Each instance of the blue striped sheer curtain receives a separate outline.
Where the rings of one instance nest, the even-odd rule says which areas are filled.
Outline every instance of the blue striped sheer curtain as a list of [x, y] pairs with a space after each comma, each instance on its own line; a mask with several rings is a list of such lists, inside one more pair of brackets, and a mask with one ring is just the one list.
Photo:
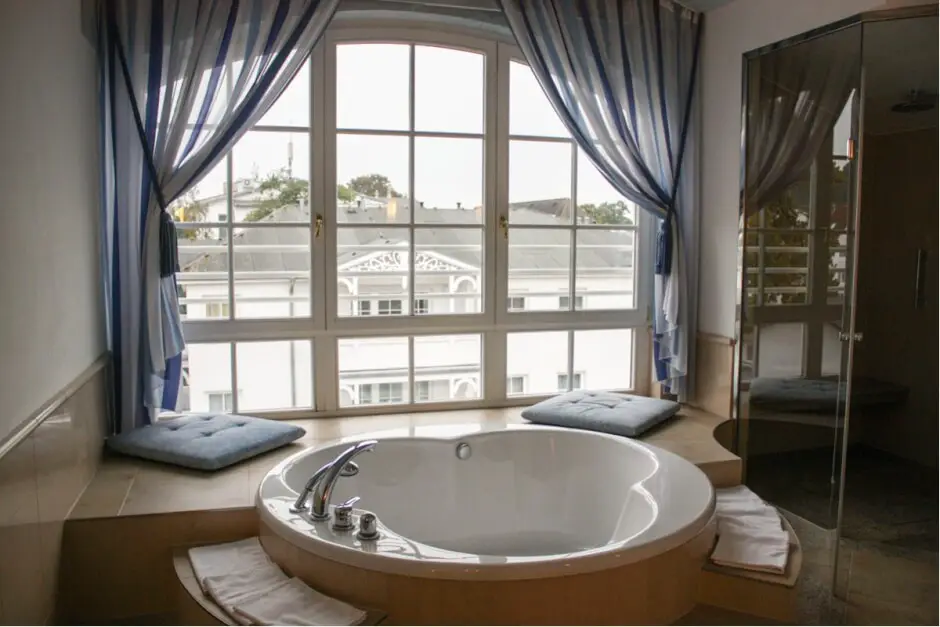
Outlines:
[[698, 231], [696, 199], [698, 102], [694, 95], [703, 17], [670, 0], [499, 0], [510, 28], [547, 97], [578, 144], [617, 191], [659, 219], [653, 301], [654, 360], [657, 379], [685, 401], [691, 391], [689, 364], [693, 361], [694, 340], [697, 327]]
[[265, 113], [295, 76], [330, 21], [340, 0], [99, 0], [98, 29], [102, 142], [102, 254], [110, 346], [113, 359], [113, 416], [111, 431], [117, 433], [148, 424], [160, 409], [175, 409], [180, 382], [181, 353], [184, 347], [180, 324], [175, 274], [177, 269], [175, 228], [165, 209], [224, 157], [239, 138]]

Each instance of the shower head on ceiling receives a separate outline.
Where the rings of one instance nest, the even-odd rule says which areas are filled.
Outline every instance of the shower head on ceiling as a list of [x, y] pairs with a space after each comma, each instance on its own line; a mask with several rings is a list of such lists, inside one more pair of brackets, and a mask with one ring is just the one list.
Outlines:
[[931, 94], [925, 91], [917, 89], [912, 89], [904, 100], [892, 106], [891, 111], [897, 113], [917, 113], [932, 110], [936, 105], [936, 94]]

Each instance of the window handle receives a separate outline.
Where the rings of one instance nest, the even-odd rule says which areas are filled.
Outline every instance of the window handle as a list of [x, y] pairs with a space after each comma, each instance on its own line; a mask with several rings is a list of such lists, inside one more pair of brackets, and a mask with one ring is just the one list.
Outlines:
[[317, 213], [315, 217], [315, 239], [318, 239], [320, 236], [323, 223], [323, 218], [322, 214]]
[[505, 215], [501, 215], [499, 219], [499, 225], [503, 233], [505, 239], [509, 239], [509, 226], [508, 219]]

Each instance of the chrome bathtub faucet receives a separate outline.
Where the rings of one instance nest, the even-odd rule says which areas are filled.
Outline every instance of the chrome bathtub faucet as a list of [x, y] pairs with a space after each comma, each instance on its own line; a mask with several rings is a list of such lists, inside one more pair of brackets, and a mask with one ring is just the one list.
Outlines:
[[311, 518], [319, 521], [327, 520], [329, 516], [329, 502], [334, 487], [340, 476], [353, 476], [359, 473], [359, 467], [351, 460], [362, 453], [373, 450], [378, 442], [374, 440], [365, 440], [347, 449], [332, 461], [324, 465], [313, 474], [304, 487], [294, 504], [289, 510], [293, 513], [299, 513], [307, 510], [307, 500], [313, 492], [313, 503], [311, 513]]

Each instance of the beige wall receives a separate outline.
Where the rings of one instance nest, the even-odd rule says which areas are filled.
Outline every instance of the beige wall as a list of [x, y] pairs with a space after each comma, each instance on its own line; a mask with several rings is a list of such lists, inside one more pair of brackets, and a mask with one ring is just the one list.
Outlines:
[[702, 99], [701, 232], [699, 312], [699, 331], [733, 337], [735, 323], [738, 204], [740, 177], [741, 111], [741, 79], [742, 55], [748, 51], [864, 11], [924, 3], [924, 1], [885, 0], [737, 0], [707, 13], [702, 54]]
[[[938, 295], [937, 291], [938, 249], [938, 137], [936, 128], [923, 130], [889, 135], [865, 135], [862, 157], [863, 185], [862, 189], [856, 325], [865, 337], [857, 347], [854, 373], [906, 385], [910, 390], [907, 405], [888, 413], [862, 417], [863, 442], [920, 463], [936, 466], [938, 453]], [[926, 307], [914, 308], [916, 252], [920, 247], [928, 251]]]
[[98, 255], [99, 198], [96, 64], [93, 46], [82, 34], [81, 0], [1, 0], [0, 5], [0, 82], [0, 245], [0, 441], [97, 359], [105, 347]]

